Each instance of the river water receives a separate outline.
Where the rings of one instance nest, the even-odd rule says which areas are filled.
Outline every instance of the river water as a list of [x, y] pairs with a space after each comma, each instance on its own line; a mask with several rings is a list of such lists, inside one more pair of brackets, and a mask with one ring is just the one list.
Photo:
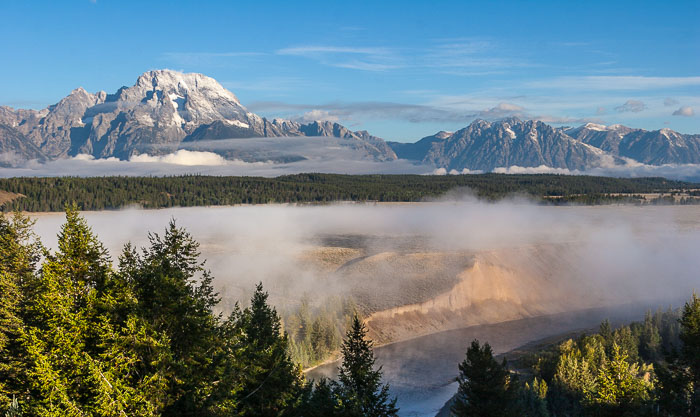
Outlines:
[[[496, 354], [502, 354], [532, 342], [557, 335], [596, 330], [601, 321], [608, 319], [614, 324], [624, 324], [643, 319], [645, 311], [672, 304], [678, 306], [681, 300], [673, 300], [662, 303], [638, 304], [607, 308], [602, 308], [517, 320], [494, 324], [488, 324], [441, 332], [375, 348], [376, 365], [381, 365], [384, 373], [384, 381], [390, 385], [391, 394], [397, 396], [400, 416], [420, 417], [435, 416], [441, 408], [457, 391], [457, 384], [454, 380], [458, 374], [458, 363], [464, 360], [467, 347], [475, 339], [489, 343]], [[335, 362], [318, 367], [307, 373], [307, 378], [335, 377], [339, 363]]]

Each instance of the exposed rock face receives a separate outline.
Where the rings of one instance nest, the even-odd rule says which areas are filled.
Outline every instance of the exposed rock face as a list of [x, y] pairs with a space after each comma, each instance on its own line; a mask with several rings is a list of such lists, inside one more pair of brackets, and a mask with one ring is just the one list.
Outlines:
[[433, 135], [425, 137], [414, 143], [407, 143], [389, 142], [389, 144], [396, 153], [399, 158], [413, 160], [422, 160], [434, 146], [439, 146], [440, 143], [452, 135], [452, 132], [441, 131]]
[[17, 165], [22, 160], [30, 159], [45, 160], [43, 152], [28, 138], [16, 129], [5, 125], [0, 125], [0, 166], [4, 166], [9, 167]]
[[[28, 110], [20, 110], [14, 111], [8, 107], [3, 107], [0, 113], [0, 123], [14, 128], [31, 140], [48, 158], [56, 158], [66, 156], [71, 148], [74, 138], [85, 137], [87, 132], [82, 118], [87, 109], [103, 102], [107, 94], [103, 92], [93, 95], [80, 88], [74, 90], [67, 96], [56, 104], [40, 111]], [[26, 155], [28, 159], [31, 155]]]
[[[8, 107], [0, 107], [0, 124], [15, 130], [30, 140], [43, 154], [52, 159], [84, 153], [100, 158], [115, 156], [124, 159], [141, 152], [158, 153], [169, 152], [183, 141], [195, 141], [230, 138], [284, 136], [332, 136], [352, 141], [355, 148], [365, 150], [367, 155], [382, 160], [396, 159], [396, 155], [382, 139], [371, 136], [364, 132], [352, 132], [336, 123], [318, 122], [304, 125], [291, 121], [277, 119], [270, 121], [248, 111], [233, 94], [212, 78], [199, 74], [188, 74], [167, 70], [157, 70], [141, 74], [133, 86], [120, 88], [114, 95], [102, 92], [92, 95], [80, 87], [55, 105], [40, 111], [12, 109]], [[26, 158], [33, 157], [32, 151], [24, 152], [24, 148], [18, 146], [14, 152]], [[5, 129], [0, 132], [0, 140], [9, 143], [9, 130]]]
[[465, 128], [451, 134], [443, 132], [422, 139], [415, 144], [405, 145], [391, 144], [399, 156], [417, 160], [439, 167], [460, 170], [464, 169], [489, 171], [495, 168], [514, 166], [533, 167], [544, 165], [557, 168], [584, 169], [598, 165], [605, 153], [599, 149], [572, 138], [562, 131], [539, 121], [521, 121], [515, 117], [491, 123], [483, 120], [475, 121]]
[[671, 163], [700, 163], [700, 135], [686, 135], [667, 129], [648, 131], [640, 129], [633, 129], [619, 125], [606, 126], [589, 123], [580, 127], [566, 130], [568, 135], [582, 142], [599, 148], [614, 155], [633, 159], [640, 162], [653, 165], [659, 165]]
[[[436, 167], [460, 171], [464, 169], [490, 171], [495, 168], [515, 166], [530, 167], [544, 166], [574, 170], [585, 170], [626, 157], [647, 164], [658, 165], [672, 163], [700, 163], [700, 135], [685, 135], [666, 129], [649, 131], [616, 125], [606, 127], [590, 123], [577, 128], [558, 129], [538, 121], [523, 121], [513, 118], [492, 122], [478, 120], [456, 132], [441, 132], [424, 138], [415, 143], [389, 143], [364, 131], [352, 131], [337, 123], [317, 121], [305, 124], [283, 119], [269, 120], [248, 111], [233, 94], [212, 78], [199, 74], [186, 74], [169, 70], [156, 70], [143, 73], [132, 87], [123, 87], [113, 94], [102, 92], [92, 94], [79, 87], [56, 104], [39, 111], [18, 109], [0, 106], [0, 152], [3, 165], [12, 165], [14, 160], [53, 159], [88, 153], [97, 158], [115, 157], [126, 159], [138, 153], [161, 154], [172, 152], [182, 143], [241, 138], [301, 136], [311, 137], [326, 136], [342, 139], [343, 145], [358, 151], [362, 156], [379, 161], [388, 161], [400, 158], [418, 161]], [[239, 157], [218, 151], [228, 157]]]

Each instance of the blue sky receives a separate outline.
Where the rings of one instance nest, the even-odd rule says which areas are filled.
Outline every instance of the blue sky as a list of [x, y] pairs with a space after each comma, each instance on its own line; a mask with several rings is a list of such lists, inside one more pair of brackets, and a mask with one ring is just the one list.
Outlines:
[[588, 121], [653, 129], [667, 127], [686, 133], [700, 133], [700, 1], [476, 1], [290, 2], [200, 2], [73, 1], [0, 1], [0, 38], [0, 105], [38, 109], [54, 103], [80, 85], [92, 92], [102, 90], [113, 92], [123, 85], [132, 85], [140, 73], [151, 69], [164, 68], [208, 74], [235, 93], [250, 110], [265, 116], [337, 120], [355, 130], [364, 129], [390, 140], [412, 141], [440, 130], [458, 130], [476, 117], [491, 119], [513, 115], [523, 118], [537, 118], [554, 124], [575, 125]]

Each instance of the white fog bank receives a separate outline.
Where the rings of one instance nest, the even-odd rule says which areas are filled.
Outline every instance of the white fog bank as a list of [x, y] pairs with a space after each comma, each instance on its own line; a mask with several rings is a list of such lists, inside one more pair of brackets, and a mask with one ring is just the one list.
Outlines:
[[[284, 299], [297, 299], [300, 294], [344, 292], [347, 284], [322, 276], [303, 259], [310, 249], [329, 245], [325, 240], [353, 241], [361, 240], [367, 254], [405, 252], [480, 252], [540, 245], [550, 247], [570, 264], [566, 274], [556, 278], [563, 281], [582, 282], [610, 296], [610, 302], [630, 302], [640, 299], [682, 298], [700, 286], [700, 209], [695, 206], [634, 207], [628, 206], [572, 207], [549, 207], [514, 201], [489, 204], [473, 200], [466, 201], [410, 204], [352, 204], [321, 206], [300, 206], [278, 205], [87, 212], [83, 214], [115, 260], [124, 244], [130, 241], [138, 246], [147, 245], [147, 231], [162, 233], [172, 217], [200, 242], [202, 253], [213, 273], [216, 285], [227, 290], [228, 295], [245, 298], [255, 282], [262, 281], [273, 294]], [[36, 229], [46, 246], [56, 247], [56, 235], [63, 220], [62, 214], [37, 215]], [[401, 285], [401, 276], [396, 276], [392, 285]], [[582, 298], [587, 294], [571, 294]]]

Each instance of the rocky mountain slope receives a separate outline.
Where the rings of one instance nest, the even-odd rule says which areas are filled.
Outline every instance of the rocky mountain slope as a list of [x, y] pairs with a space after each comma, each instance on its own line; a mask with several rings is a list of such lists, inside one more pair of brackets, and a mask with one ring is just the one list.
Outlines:
[[[207, 150], [208, 142], [226, 139], [269, 137], [330, 137], [339, 139], [342, 147], [351, 149], [360, 157], [382, 162], [399, 158], [417, 161], [430, 167], [461, 171], [465, 169], [485, 171], [511, 166], [532, 167], [544, 166], [574, 170], [584, 170], [630, 159], [651, 165], [700, 163], [700, 135], [683, 135], [668, 129], [649, 131], [614, 125], [608, 127], [591, 123], [575, 128], [556, 128], [539, 121], [526, 121], [510, 118], [492, 122], [478, 120], [455, 132], [439, 132], [413, 143], [387, 142], [364, 131], [352, 131], [338, 123], [323, 121], [304, 123], [281, 119], [266, 119], [247, 110], [233, 94], [212, 78], [196, 73], [187, 74], [169, 70], [156, 70], [143, 73], [132, 87], [122, 87], [112, 95], [102, 91], [92, 94], [79, 87], [57, 103], [42, 110], [26, 110], [0, 106], [0, 165], [11, 166], [26, 160], [49, 160], [85, 154], [100, 158], [116, 157], [125, 160], [137, 154], [166, 154], [182, 147]], [[243, 159], [247, 161], [270, 160], [269, 152], [255, 156], [255, 149], [225, 151], [226, 146], [216, 146], [216, 151], [226, 158]], [[278, 162], [304, 160], [305, 156], [295, 154], [273, 157]]]
[[544, 165], [550, 167], [583, 170], [610, 163], [620, 163], [626, 158], [650, 165], [700, 163], [700, 135], [684, 135], [668, 129], [649, 131], [617, 125], [606, 126], [589, 123], [576, 128], [555, 128], [539, 121], [521, 121], [515, 117], [493, 122], [477, 120], [465, 128], [453, 133], [443, 131], [413, 143], [388, 142], [400, 158], [414, 160], [450, 170], [454, 169], [459, 171], [463, 169], [490, 171], [495, 168], [512, 166], [533, 167]]
[[25, 159], [33, 159], [42, 160], [46, 159], [44, 153], [30, 140], [19, 131], [9, 126], [0, 125], [0, 166], [13, 166], [18, 160]]
[[159, 70], [143, 73], [132, 87], [121, 87], [114, 95], [103, 92], [92, 94], [79, 87], [58, 103], [43, 110], [17, 110], [7, 107], [0, 107], [0, 150], [10, 149], [26, 159], [36, 159], [41, 156], [53, 159], [80, 154], [90, 154], [97, 158], [114, 157], [126, 159], [135, 154], [147, 152], [153, 154], [170, 152], [183, 142], [236, 138], [292, 136], [330, 136], [347, 140], [354, 148], [363, 150], [367, 156], [380, 160], [394, 160], [397, 156], [384, 141], [365, 132], [353, 132], [337, 123], [319, 122], [304, 124], [282, 119], [268, 120], [248, 111], [233, 94], [212, 78], [199, 74], [188, 74], [167, 70]]
[[539, 121], [522, 121], [516, 118], [510, 118], [495, 122], [488, 122], [484, 120], [476, 120], [465, 128], [451, 134], [443, 132], [422, 139], [414, 144], [400, 144], [390, 143], [400, 158], [414, 159], [439, 167], [458, 170], [466, 169], [488, 171], [498, 167], [507, 167], [515, 165], [528, 167], [544, 165], [557, 168], [584, 169], [599, 164], [606, 153], [595, 147], [574, 139], [562, 131]]
[[652, 131], [648, 131], [641, 129], [634, 129], [619, 125], [606, 126], [589, 123], [579, 127], [565, 130], [566, 134], [582, 142], [599, 148], [614, 155], [633, 159], [639, 162], [654, 165], [673, 163], [700, 163], [700, 135], [684, 135], [669, 129], [663, 129]]

